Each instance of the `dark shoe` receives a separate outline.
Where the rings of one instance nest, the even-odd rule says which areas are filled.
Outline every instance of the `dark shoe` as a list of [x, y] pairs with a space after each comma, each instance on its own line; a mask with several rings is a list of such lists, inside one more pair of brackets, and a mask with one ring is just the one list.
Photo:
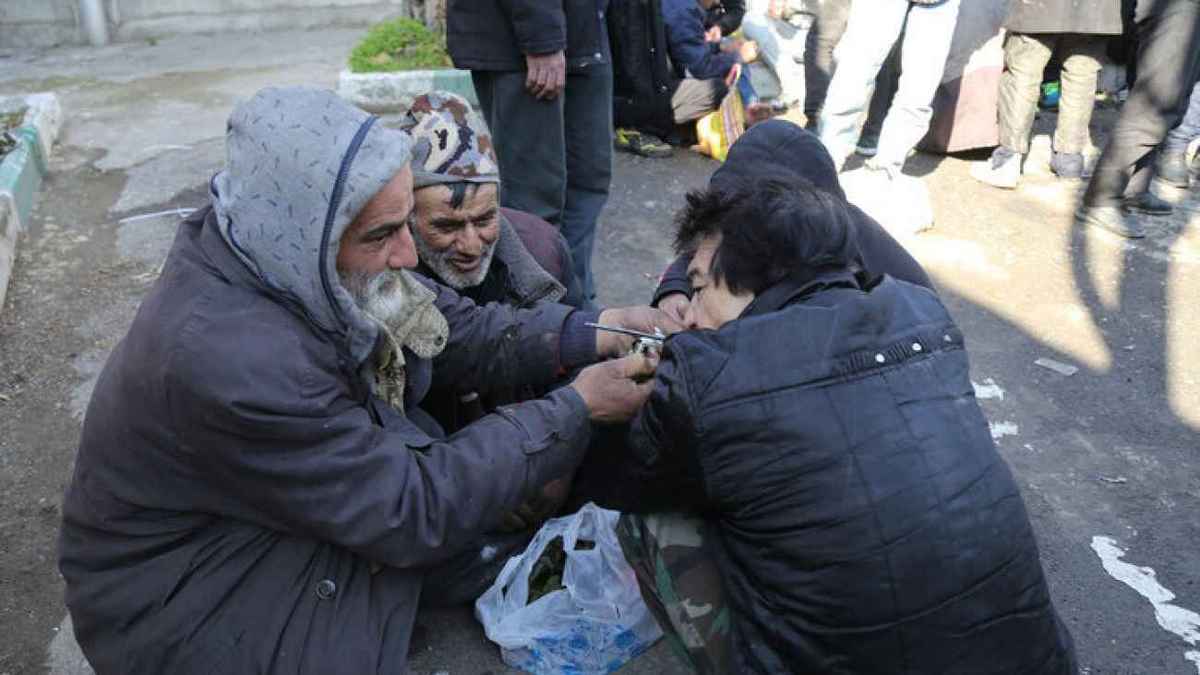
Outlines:
[[864, 133], [860, 137], [855, 150], [856, 154], [869, 158], [876, 156], [878, 150], [879, 136], [876, 134], [871, 134]]
[[1076, 212], [1076, 221], [1086, 225], [1100, 228], [1124, 237], [1133, 239], [1145, 237], [1146, 233], [1144, 227], [1134, 218], [1128, 216], [1121, 208], [1113, 206], [1097, 206], [1093, 207], [1081, 206]]
[[1159, 155], [1156, 168], [1156, 175], [1158, 179], [1174, 187], [1185, 189], [1190, 186], [1190, 172], [1186, 157], [1183, 153], [1164, 153]]
[[619, 150], [650, 158], [660, 158], [672, 156], [673, 150], [670, 146], [654, 137], [635, 130], [618, 128], [615, 132], [614, 146]]
[[1050, 167], [1053, 173], [1060, 178], [1067, 179], [1079, 179], [1083, 177], [1085, 164], [1083, 155], [1079, 153], [1065, 153], [1053, 152], [1050, 163]]
[[1128, 199], [1123, 202], [1123, 206], [1126, 211], [1131, 213], [1158, 216], [1170, 215], [1174, 210], [1173, 205], [1158, 197], [1150, 192], [1143, 192], [1135, 197]]

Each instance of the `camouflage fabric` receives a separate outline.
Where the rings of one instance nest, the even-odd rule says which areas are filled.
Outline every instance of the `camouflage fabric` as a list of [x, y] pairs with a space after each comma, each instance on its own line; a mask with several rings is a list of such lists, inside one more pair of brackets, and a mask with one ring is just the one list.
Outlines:
[[730, 611], [725, 601], [718, 569], [704, 542], [709, 527], [701, 518], [675, 513], [643, 515], [623, 514], [618, 523], [617, 532], [625, 557], [636, 573], [643, 597], [678, 655], [697, 672], [707, 675], [728, 672], [730, 641]]
[[466, 182], [481, 183], [498, 183], [500, 179], [498, 165], [488, 126], [464, 98], [450, 92], [436, 91], [416, 97], [400, 127], [412, 136], [412, 167], [414, 178], [414, 189], [435, 185]]

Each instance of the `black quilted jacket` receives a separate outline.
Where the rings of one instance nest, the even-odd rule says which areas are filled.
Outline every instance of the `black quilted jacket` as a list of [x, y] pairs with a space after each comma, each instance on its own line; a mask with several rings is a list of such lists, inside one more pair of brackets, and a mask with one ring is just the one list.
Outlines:
[[1051, 603], [1026, 509], [1010, 470], [998, 454], [973, 393], [962, 335], [933, 291], [887, 277], [865, 292], [846, 274], [790, 287], [783, 285], [761, 293], [744, 316], [715, 331], [690, 331], [669, 338], [651, 399], [632, 425], [631, 440], [647, 490], [646, 509], [689, 509], [706, 515], [715, 533], [714, 551], [732, 616], [732, 660], [726, 672], [919, 675], [1032, 673], [1050, 675], [1075, 673], [1072, 641]]
[[635, 128], [662, 137], [669, 137], [674, 130], [674, 124], [671, 98], [680, 81], [670, 63], [660, 0], [612, 0], [608, 14], [608, 27], [613, 63], [614, 87], [614, 126]]
[[608, 40], [605, 29], [605, 16], [608, 0], [449, 0], [447, 10], [447, 33], [448, 51], [456, 68], [485, 71], [519, 71], [525, 69], [525, 54], [547, 54], [564, 50], [568, 68], [574, 71], [608, 62]]

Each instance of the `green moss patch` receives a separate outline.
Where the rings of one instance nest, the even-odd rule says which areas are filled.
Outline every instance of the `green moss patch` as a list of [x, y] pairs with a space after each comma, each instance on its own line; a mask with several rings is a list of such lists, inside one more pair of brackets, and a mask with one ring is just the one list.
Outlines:
[[367, 34], [351, 53], [349, 63], [351, 71], [355, 73], [386, 72], [429, 69], [443, 69], [452, 67], [443, 36], [433, 33], [418, 20], [402, 18], [377, 24], [369, 30]]
[[0, 132], [17, 128], [22, 122], [26, 111], [23, 110], [12, 112], [0, 113]]

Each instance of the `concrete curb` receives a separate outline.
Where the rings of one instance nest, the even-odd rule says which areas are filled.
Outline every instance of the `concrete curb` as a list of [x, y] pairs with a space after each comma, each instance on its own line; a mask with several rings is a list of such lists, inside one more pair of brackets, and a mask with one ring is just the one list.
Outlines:
[[2, 312], [6, 296], [7, 286], [12, 270], [15, 265], [16, 243], [18, 232], [16, 218], [13, 212], [11, 199], [0, 195], [0, 312]]
[[28, 222], [37, 192], [47, 169], [47, 161], [62, 124], [62, 112], [57, 97], [51, 92], [4, 99], [0, 99], [0, 111], [9, 112], [24, 111], [23, 123], [13, 132], [19, 142], [0, 162], [0, 312], [3, 308], [9, 279], [15, 265], [17, 240]]
[[339, 76], [337, 93], [346, 100], [367, 111], [375, 113], [393, 113], [406, 111], [415, 97], [436, 90], [449, 91], [463, 96], [474, 105], [478, 105], [469, 71], [448, 69], [438, 70], [424, 70], [383, 73], [353, 73], [343, 70]]

